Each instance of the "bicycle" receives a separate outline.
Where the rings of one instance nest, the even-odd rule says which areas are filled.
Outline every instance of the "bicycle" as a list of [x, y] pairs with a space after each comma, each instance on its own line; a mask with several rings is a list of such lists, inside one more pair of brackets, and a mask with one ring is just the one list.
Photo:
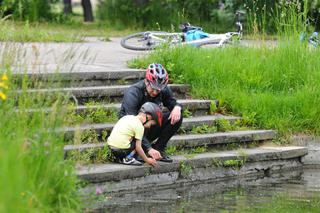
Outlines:
[[[236, 11], [237, 22], [236, 20], [237, 32], [229, 32], [221, 34], [209, 34], [203, 32], [201, 27], [193, 26], [187, 23], [180, 25], [181, 32], [177, 32], [171, 33], [159, 31], [151, 31], [141, 32], [127, 36], [121, 40], [121, 46], [127, 49], [144, 51], [145, 50], [152, 50], [164, 44], [169, 44], [170, 46], [181, 45], [192, 45], [196, 47], [206, 47], [208, 46], [221, 47], [231, 41], [236, 37], [237, 40], [241, 40], [243, 27], [239, 17], [245, 13], [241, 11]], [[204, 33], [204, 37], [199, 39], [191, 40], [186, 40], [186, 35], [191, 31], [196, 31]]]

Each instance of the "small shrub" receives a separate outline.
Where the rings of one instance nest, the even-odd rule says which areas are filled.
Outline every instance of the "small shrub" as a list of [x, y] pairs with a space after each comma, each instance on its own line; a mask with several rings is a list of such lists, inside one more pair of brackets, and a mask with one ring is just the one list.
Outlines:
[[192, 117], [192, 112], [187, 108], [186, 107], [183, 111], [183, 117], [186, 118]]
[[209, 126], [205, 124], [204, 125], [193, 127], [191, 131], [192, 134], [204, 134], [213, 133], [217, 132], [217, 127], [215, 126]]
[[188, 163], [184, 161], [183, 160], [180, 164], [180, 169], [179, 169], [182, 176], [187, 176], [192, 173], [193, 168], [192, 165], [191, 165]]

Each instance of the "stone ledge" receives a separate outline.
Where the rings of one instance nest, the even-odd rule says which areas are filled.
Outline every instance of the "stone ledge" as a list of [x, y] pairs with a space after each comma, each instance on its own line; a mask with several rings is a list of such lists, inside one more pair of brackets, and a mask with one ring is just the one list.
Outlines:
[[[225, 132], [209, 134], [180, 135], [176, 135], [172, 137], [168, 143], [168, 146], [173, 146], [181, 148], [189, 148], [208, 145], [209, 146], [226, 144], [233, 143], [237, 143], [258, 142], [265, 141], [274, 139], [276, 135], [276, 132], [272, 130], [249, 130], [247, 131], [241, 131]], [[71, 151], [76, 151], [83, 152], [90, 149], [93, 149], [97, 151], [102, 149], [108, 144], [104, 143], [100, 143], [96, 144], [91, 144], [71, 145], [67, 145], [64, 147], [65, 155], [66, 159]]]
[[30, 78], [41, 81], [78, 81], [101, 80], [119, 80], [136, 79], [140, 79], [144, 78], [145, 74], [145, 70], [133, 69], [122, 69], [122, 70], [90, 71], [91, 72], [79, 71], [75, 71], [65, 72], [67, 71], [59, 72], [44, 72], [38, 73], [30, 71], [25, 73], [14, 73], [13, 76], [15, 78], [22, 79], [25, 75], [29, 77]]
[[[55, 95], [60, 93], [63, 94], [67, 94], [75, 101], [77, 105], [85, 103], [89, 99], [93, 99], [99, 101], [103, 101], [108, 102], [113, 101], [120, 101], [122, 98], [126, 89], [130, 88], [130, 85], [112, 85], [108, 86], [75, 87], [61, 88], [37, 89], [30, 89], [25, 92], [31, 95], [36, 94]], [[176, 98], [186, 98], [186, 95], [189, 89], [189, 85], [181, 84], [169, 84], [170, 87]], [[22, 90], [17, 90], [12, 92], [19, 94], [23, 92]]]
[[[206, 116], [201, 116], [186, 118], [184, 118], [182, 125], [182, 126], [185, 130], [189, 130], [193, 128], [194, 126], [199, 125], [206, 125], [210, 126], [214, 125], [217, 120], [219, 119], [223, 119], [227, 120], [232, 123], [242, 118], [234, 116], [214, 115], [208, 115]], [[105, 130], [110, 132], [115, 124], [116, 123], [104, 123], [100, 124], [94, 124], [82, 125], [74, 127], [65, 127], [57, 130], [60, 131], [65, 132], [65, 137], [68, 138], [72, 138], [75, 131], [82, 131], [89, 130], [91, 129], [96, 131], [98, 135], [101, 135], [101, 132]]]
[[[181, 177], [181, 173], [188, 173], [188, 167], [192, 175], [194, 169], [201, 169], [205, 172], [207, 168], [225, 167], [219, 165], [227, 160], [244, 160], [244, 162], [240, 169], [247, 166], [247, 163], [251, 163], [274, 161], [284, 161], [299, 158], [307, 154], [307, 148], [303, 147], [259, 147], [261, 148], [250, 149], [246, 149], [239, 151], [228, 151], [216, 153], [205, 153], [196, 155], [192, 158], [188, 158], [184, 156], [173, 156], [174, 162], [172, 163], [165, 163], [159, 162], [159, 165], [155, 168], [146, 165], [139, 167], [129, 166], [118, 164], [105, 164], [85, 166], [78, 170], [77, 173], [78, 177], [84, 180], [94, 183], [121, 181], [128, 179], [135, 179], [140, 178], [144, 179], [146, 177], [166, 173], [170, 176], [176, 176], [178, 172]], [[260, 168], [256, 164], [257, 171], [265, 171], [265, 166]], [[181, 168], [183, 164], [185, 168]]]
[[[187, 109], [192, 112], [192, 114], [197, 116], [201, 115], [205, 115], [209, 113], [210, 110], [211, 100], [190, 99], [178, 99], [177, 101], [186, 109]], [[121, 105], [121, 103], [111, 103], [111, 104], [91, 105], [80, 105], [73, 107], [75, 108], [70, 108], [76, 111], [76, 113], [81, 113], [87, 110], [95, 110], [99, 109], [110, 110], [120, 111]], [[42, 110], [45, 112], [50, 112], [52, 108], [44, 108], [40, 110]], [[30, 109], [28, 110], [30, 113], [40, 111], [39, 109]], [[164, 108], [165, 111], [168, 108]]]

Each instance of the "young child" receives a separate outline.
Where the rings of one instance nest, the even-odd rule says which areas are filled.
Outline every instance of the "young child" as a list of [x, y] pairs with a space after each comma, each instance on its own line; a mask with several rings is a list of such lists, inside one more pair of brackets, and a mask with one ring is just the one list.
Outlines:
[[112, 131], [107, 141], [109, 147], [111, 151], [117, 162], [123, 163], [129, 165], [143, 165], [132, 156], [136, 153], [147, 163], [152, 166], [155, 166], [157, 163], [155, 159], [147, 157], [141, 145], [144, 132], [144, 128], [149, 128], [153, 125], [157, 125], [161, 126], [162, 122], [162, 112], [160, 108], [156, 103], [147, 102], [142, 105], [138, 115], [127, 115], [123, 117], [117, 122]]

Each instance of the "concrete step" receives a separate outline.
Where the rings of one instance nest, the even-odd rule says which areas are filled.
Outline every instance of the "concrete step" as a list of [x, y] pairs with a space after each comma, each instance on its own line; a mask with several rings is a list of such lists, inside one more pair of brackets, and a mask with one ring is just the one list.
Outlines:
[[[168, 147], [173, 146], [178, 148], [189, 148], [202, 146], [225, 145], [232, 143], [236, 143], [240, 144], [252, 142], [259, 142], [271, 140], [276, 137], [276, 132], [272, 130], [248, 130], [244, 131], [221, 132], [209, 134], [200, 134], [176, 135], [172, 137], [168, 143]], [[88, 150], [92, 150], [92, 149], [97, 151], [102, 149], [108, 144], [104, 143], [99, 143], [95, 144], [91, 144], [71, 145], [66, 145], [64, 148], [65, 153], [65, 157], [68, 157], [69, 152], [76, 150], [82, 152]]]
[[[178, 102], [183, 105], [183, 109], [188, 109], [191, 113], [192, 111], [192, 116], [199, 115], [205, 115], [209, 113], [210, 111], [211, 100], [189, 99], [179, 99]], [[75, 109], [77, 113], [82, 113], [86, 111], [87, 110], [93, 110], [100, 109], [120, 111], [121, 103], [113, 103], [115, 104], [111, 104], [95, 105], [91, 106], [81, 105], [76, 107]]]
[[17, 73], [13, 73], [13, 78], [18, 80], [20, 83], [23, 78], [27, 77], [33, 81], [31, 82], [43, 82], [43, 84], [46, 88], [51, 87], [79, 87], [102, 86], [120, 84], [131, 84], [145, 77], [145, 71], [137, 69], [124, 69], [120, 70], [102, 70], [86, 72], [85, 71], [59, 72], [47, 72], [43, 73], [35, 72]]
[[[182, 107], [192, 113], [191, 116], [198, 116], [207, 115], [210, 111], [210, 107], [211, 103], [215, 104], [215, 102], [210, 100], [190, 99], [181, 99], [177, 101], [184, 106]], [[106, 111], [110, 111], [113, 110], [119, 112], [121, 107], [121, 103], [113, 103], [111, 104], [91, 105], [83, 105], [75, 106], [73, 110], [78, 114], [84, 113], [87, 111], [91, 111], [89, 112], [95, 111], [99, 109], [102, 109]], [[50, 112], [52, 108], [43, 108], [45, 109], [41, 109], [46, 112]], [[40, 110], [38, 110], [30, 109], [29, 112], [36, 112]], [[164, 110], [167, 111], [166, 107]]]
[[[207, 115], [205, 116], [200, 116], [194, 117], [184, 118], [181, 128], [182, 128], [187, 131], [192, 129], [193, 127], [197, 126], [206, 125], [210, 126], [215, 125], [216, 121], [220, 119], [223, 119], [228, 121], [232, 123], [242, 118], [234, 116], [214, 115]], [[65, 127], [58, 130], [65, 132], [65, 138], [68, 139], [72, 139], [75, 132], [78, 131], [82, 132], [83, 131], [94, 130], [99, 135], [101, 135], [104, 130], [109, 132], [110, 133], [115, 123], [104, 123], [102, 124], [94, 124], [82, 125], [75, 127]]]
[[153, 168], [147, 165], [139, 166], [133, 166], [110, 163], [106, 164], [99, 164], [77, 167], [77, 173], [78, 177], [83, 180], [90, 183], [86, 187], [82, 189], [82, 193], [91, 193], [98, 187], [104, 192], [114, 192], [161, 187], [165, 187], [173, 185], [178, 186], [178, 184], [191, 184], [195, 182], [215, 180], [215, 181], [238, 177], [246, 177], [256, 175], [263, 175], [281, 172], [302, 167], [301, 157], [307, 154], [308, 150], [304, 147], [258, 147], [258, 148], [229, 151], [224, 151], [213, 153], [205, 153], [194, 155], [193, 157], [179, 156], [173, 156], [173, 163], [165, 163], [159, 162], [157, 167]]
[[[59, 88], [43, 89], [31, 89], [26, 91], [31, 95], [40, 93], [45, 94], [52, 94], [57, 93], [70, 94], [77, 104], [82, 104], [88, 101], [92, 100], [97, 101], [101, 101], [107, 103], [118, 101], [122, 100], [123, 96], [125, 90], [129, 88], [130, 85], [114, 85], [110, 86], [84, 87]], [[179, 84], [173, 84], [169, 85], [173, 92], [176, 98], [182, 98], [180, 99], [186, 98], [186, 94], [189, 89], [189, 85]], [[16, 93], [21, 93], [21, 90], [17, 90]]]

